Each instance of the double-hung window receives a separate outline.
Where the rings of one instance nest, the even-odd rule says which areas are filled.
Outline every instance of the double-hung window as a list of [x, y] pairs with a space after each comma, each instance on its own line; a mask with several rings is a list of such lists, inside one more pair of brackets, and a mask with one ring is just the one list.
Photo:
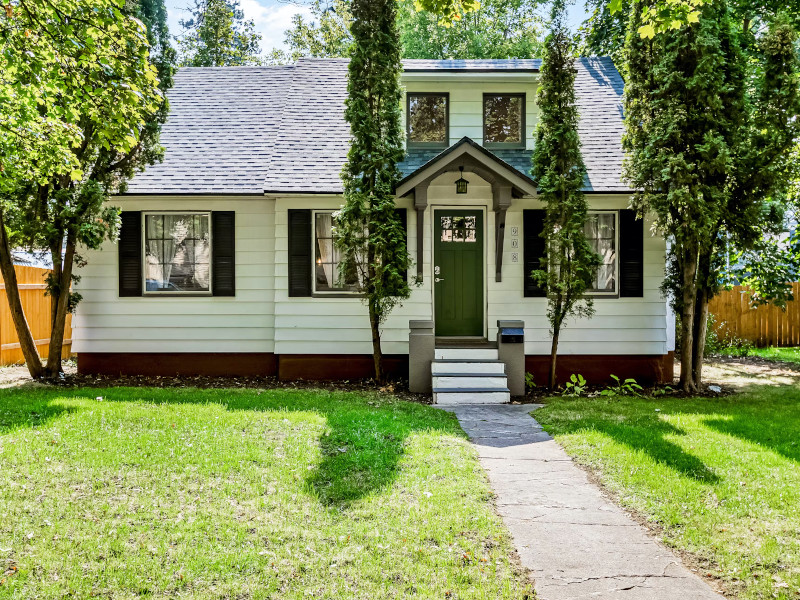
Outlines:
[[502, 94], [484, 94], [483, 101], [483, 134], [484, 146], [491, 148], [525, 148], [525, 94], [516, 93], [512, 94], [504, 93]]
[[144, 214], [143, 254], [144, 258], [144, 290], [146, 294], [174, 293], [211, 294], [211, 212], [169, 212], [157, 213], [151, 212]]
[[357, 276], [356, 271], [347, 274], [343, 282], [340, 273], [341, 254], [334, 242], [334, 234], [335, 236], [333, 211], [314, 211], [313, 216], [314, 233], [313, 238], [314, 275], [312, 279], [314, 283], [314, 293], [358, 293]]
[[449, 95], [445, 93], [407, 93], [407, 142], [409, 147], [426, 148], [446, 148], [449, 142]]
[[590, 293], [594, 295], [618, 295], [619, 264], [618, 257], [618, 211], [594, 211], [589, 213], [584, 228], [585, 235], [590, 245], [601, 257], [601, 264], [596, 273]]

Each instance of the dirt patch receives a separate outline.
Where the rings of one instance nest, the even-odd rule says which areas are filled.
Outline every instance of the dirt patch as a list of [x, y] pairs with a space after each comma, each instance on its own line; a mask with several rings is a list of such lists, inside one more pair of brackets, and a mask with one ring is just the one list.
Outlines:
[[[725, 391], [739, 392], [754, 386], [794, 386], [800, 384], [800, 365], [776, 361], [767, 360], [756, 357], [713, 357], [705, 362], [703, 378], [707, 385], [718, 385]], [[680, 364], [676, 362], [675, 373], [676, 379], [680, 372]]]

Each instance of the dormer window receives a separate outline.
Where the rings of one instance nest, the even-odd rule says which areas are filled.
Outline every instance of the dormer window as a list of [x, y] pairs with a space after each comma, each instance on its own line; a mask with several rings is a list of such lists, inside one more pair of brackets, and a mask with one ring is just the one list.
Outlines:
[[449, 140], [449, 95], [445, 93], [408, 93], [407, 98], [407, 139], [409, 147], [433, 147], [446, 148]]
[[483, 103], [483, 120], [484, 146], [499, 148], [525, 148], [525, 94], [484, 94]]

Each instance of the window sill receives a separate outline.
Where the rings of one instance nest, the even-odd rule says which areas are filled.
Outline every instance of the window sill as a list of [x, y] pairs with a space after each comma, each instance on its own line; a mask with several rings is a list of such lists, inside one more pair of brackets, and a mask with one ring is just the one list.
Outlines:
[[338, 299], [345, 298], [352, 298], [361, 299], [365, 297], [365, 295], [360, 293], [352, 292], [313, 292], [311, 296], [313, 298], [334, 298]]

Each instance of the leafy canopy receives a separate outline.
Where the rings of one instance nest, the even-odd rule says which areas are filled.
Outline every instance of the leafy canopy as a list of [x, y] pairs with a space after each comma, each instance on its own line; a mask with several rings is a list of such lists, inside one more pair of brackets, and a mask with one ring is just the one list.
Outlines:
[[180, 66], [211, 67], [254, 65], [261, 64], [260, 49], [261, 35], [255, 31], [255, 23], [251, 20], [245, 20], [238, 0], [194, 0], [194, 5], [189, 9], [192, 17], [179, 21], [184, 33], [177, 38], [180, 55]]

